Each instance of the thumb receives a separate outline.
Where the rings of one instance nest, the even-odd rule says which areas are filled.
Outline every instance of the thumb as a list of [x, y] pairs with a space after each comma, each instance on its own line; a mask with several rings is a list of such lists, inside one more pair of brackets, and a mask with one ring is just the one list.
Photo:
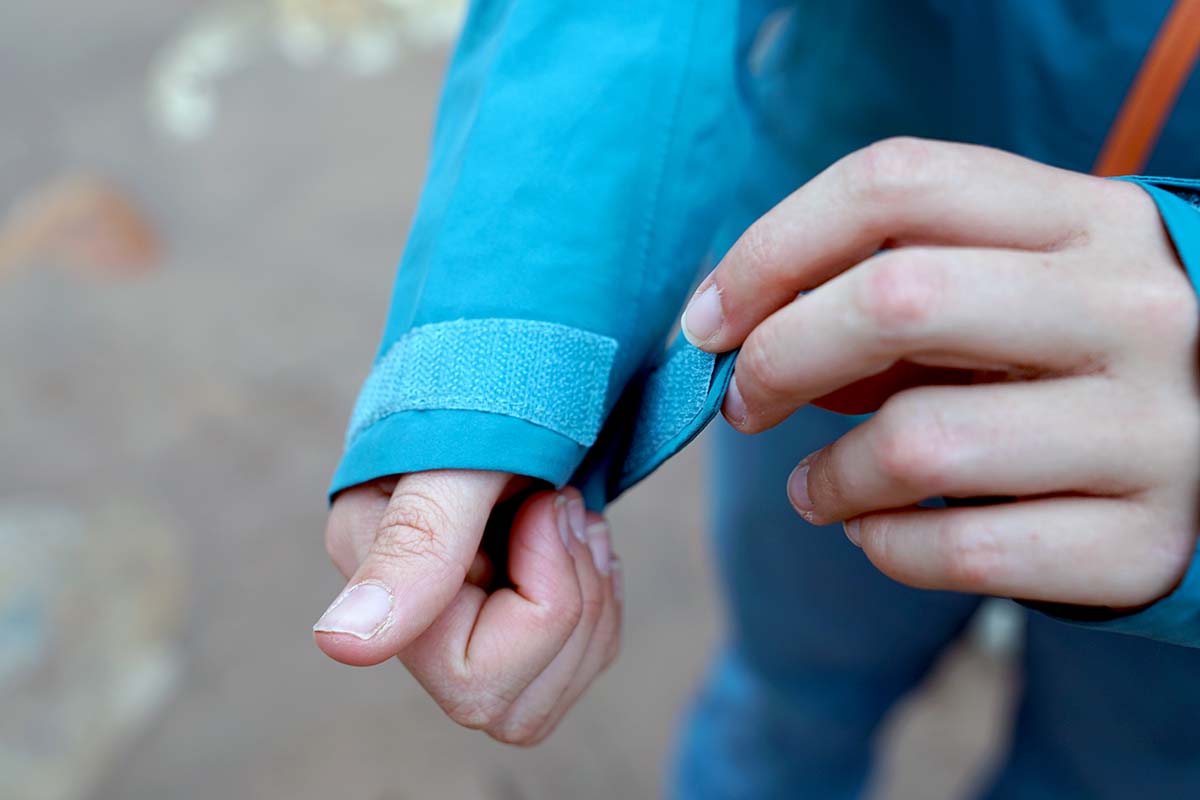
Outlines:
[[457, 594], [473, 561], [492, 510], [511, 476], [505, 473], [464, 470], [419, 472], [403, 476], [396, 485], [364, 559], [343, 590], [313, 628], [317, 646], [334, 660], [357, 666], [368, 666], [388, 660], [427, 629]]

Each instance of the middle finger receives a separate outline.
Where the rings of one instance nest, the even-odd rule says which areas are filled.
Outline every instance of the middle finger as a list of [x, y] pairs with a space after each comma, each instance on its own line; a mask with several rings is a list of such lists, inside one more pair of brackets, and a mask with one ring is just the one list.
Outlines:
[[[1114, 392], [1107, 377], [1090, 376], [1041, 381], [979, 385], [966, 387], [925, 387], [909, 390], [891, 398], [878, 413], [829, 446], [804, 459], [788, 479], [788, 496], [801, 515], [814, 524], [826, 524], [881, 510], [906, 507], [931, 497], [1030, 496], [1066, 492], [1116, 496], [1143, 489], [1156, 467], [1154, 448], [1135, 447], [1126, 424], [1133, 403]], [[1169, 452], [1167, 431], [1163, 432], [1160, 450]]]
[[1103, 355], [1117, 344], [1103, 317], [1089, 309], [1087, 286], [1064, 256], [1016, 251], [955, 248], [903, 248], [876, 255], [772, 315], [750, 334], [740, 353], [724, 406], [725, 417], [743, 432], [756, 432], [774, 426], [806, 403], [882, 371], [902, 359], [932, 366], [987, 369], [1012, 368], [1062, 374], [1094, 371], [1103, 365]]

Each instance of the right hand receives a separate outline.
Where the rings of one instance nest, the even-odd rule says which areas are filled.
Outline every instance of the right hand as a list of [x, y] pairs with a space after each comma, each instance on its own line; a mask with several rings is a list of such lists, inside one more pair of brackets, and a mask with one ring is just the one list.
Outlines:
[[349, 583], [313, 629], [318, 648], [335, 660], [355, 666], [375, 665], [396, 655], [453, 720], [510, 744], [533, 745], [545, 738], [594, 678], [615, 659], [618, 649], [622, 598], [620, 561], [612, 555], [609, 528], [600, 515], [585, 511], [577, 489], [537, 492], [524, 501], [515, 515], [508, 538], [507, 587], [488, 592], [491, 563], [479, 548], [494, 506], [519, 486], [522, 480], [501, 472], [447, 470], [418, 473], [362, 484], [343, 491], [333, 503], [325, 535], [328, 554]]

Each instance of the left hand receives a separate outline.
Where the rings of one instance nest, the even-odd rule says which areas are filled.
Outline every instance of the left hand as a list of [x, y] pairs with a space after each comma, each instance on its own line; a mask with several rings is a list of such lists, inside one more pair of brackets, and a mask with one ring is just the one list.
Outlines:
[[[342, 491], [333, 502], [326, 531], [326, 546], [333, 562], [350, 582], [314, 627], [315, 642], [331, 658], [352, 665], [375, 665], [396, 656], [454, 721], [510, 744], [533, 745], [546, 738], [595, 678], [611, 664], [618, 652], [623, 601], [620, 562], [612, 552], [609, 529], [602, 516], [586, 511], [579, 490], [569, 487], [559, 492], [534, 491], [531, 479], [498, 472], [459, 469], [418, 472], [364, 483]], [[495, 527], [496, 548], [481, 547], [489, 522]], [[501, 508], [519, 503], [514, 515]], [[495, 562], [485, 551], [503, 557]]]
[[[1200, 525], [1200, 373], [1197, 356], [1198, 303], [1150, 197], [1136, 185], [1069, 172], [983, 147], [909, 139], [883, 141], [838, 161], [751, 226], [697, 291], [684, 317], [685, 334], [711, 353], [742, 347], [722, 412], [737, 429], [751, 434], [772, 427], [808, 402], [848, 413], [879, 412], [832, 444], [804, 458], [788, 480], [789, 497], [801, 516], [818, 525], [844, 521], [847, 534], [882, 572], [913, 586], [1129, 609], [1152, 603], [1175, 588], [1191, 562]], [[1015, 497], [1013, 502], [942, 509], [916, 508], [921, 499], [936, 497]]]

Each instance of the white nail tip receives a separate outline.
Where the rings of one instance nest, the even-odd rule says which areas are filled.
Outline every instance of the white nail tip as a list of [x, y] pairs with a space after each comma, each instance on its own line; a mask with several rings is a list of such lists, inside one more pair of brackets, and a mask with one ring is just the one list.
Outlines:
[[[395, 620], [392, 612], [394, 597], [388, 588], [378, 581], [370, 580], [358, 584], [344, 591], [330, 606], [313, 627], [313, 632], [346, 635], [365, 641], [374, 637], [391, 626]], [[361, 593], [356, 597], [357, 605], [342, 609], [342, 605], [362, 588], [371, 588], [379, 591]], [[372, 620], [378, 620], [372, 625]]]

